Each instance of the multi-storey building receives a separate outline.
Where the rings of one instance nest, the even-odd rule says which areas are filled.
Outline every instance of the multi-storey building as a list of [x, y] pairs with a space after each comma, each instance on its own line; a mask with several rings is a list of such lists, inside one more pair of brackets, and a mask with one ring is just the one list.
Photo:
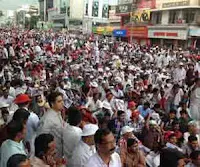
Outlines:
[[151, 40], [152, 45], [153, 44], [159, 44], [164, 45], [170, 47], [185, 47], [183, 48], [194, 46], [194, 44], [198, 47], [200, 47], [200, 39], [199, 41], [200, 33], [200, 29], [198, 26], [200, 23], [200, 1], [198, 0], [175, 0], [177, 1], [171, 0], [157, 0], [156, 3], [156, 9], [152, 10], [151, 11], [151, 26], [148, 26], [148, 36]]
[[115, 14], [116, 10], [116, 6], [118, 2], [118, 0], [85, 0], [84, 5], [84, 11], [83, 28], [84, 32], [91, 33], [91, 32], [99, 34], [108, 35], [112, 35], [112, 30], [113, 32], [114, 27], [119, 26], [120, 21], [120, 17], [116, 16]]
[[50, 22], [52, 23], [54, 28], [61, 28], [76, 29], [80, 29], [82, 28], [82, 24], [84, 7], [84, 1], [82, 0], [39, 0], [40, 7], [40, 11], [41, 21]]

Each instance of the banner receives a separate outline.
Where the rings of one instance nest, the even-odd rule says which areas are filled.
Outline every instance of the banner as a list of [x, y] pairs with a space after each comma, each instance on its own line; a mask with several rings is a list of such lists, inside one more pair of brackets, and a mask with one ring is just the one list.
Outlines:
[[138, 9], [149, 8], [147, 9], [152, 9], [156, 8], [156, 0], [138, 0], [137, 7]]
[[131, 16], [130, 14], [131, 20], [135, 23], [139, 23], [146, 22], [150, 21], [150, 10], [138, 10], [134, 12], [131, 12]]

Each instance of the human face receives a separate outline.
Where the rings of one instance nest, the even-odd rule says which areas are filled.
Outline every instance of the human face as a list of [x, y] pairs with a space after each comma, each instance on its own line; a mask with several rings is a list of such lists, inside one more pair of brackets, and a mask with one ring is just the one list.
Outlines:
[[177, 142], [177, 138], [174, 136], [170, 138], [169, 141], [171, 143], [175, 145], [176, 145]]
[[125, 121], [125, 116], [126, 118], [125, 112], [123, 115], [122, 113], [119, 117], [120, 122], [121, 122]]
[[52, 106], [52, 108], [56, 111], [61, 111], [64, 107], [63, 97], [62, 96], [58, 96], [57, 98], [56, 96], [56, 99]]
[[91, 145], [95, 145], [94, 136], [95, 135], [90, 135], [92, 136], [88, 136], [86, 140], [87, 140], [88, 145], [93, 146]]
[[132, 137], [133, 133], [132, 132], [128, 132], [124, 134], [124, 138], [127, 139]]
[[130, 146], [128, 150], [133, 153], [134, 153], [138, 152], [139, 148], [138, 150], [138, 143], [134, 143], [131, 147]]
[[116, 141], [113, 134], [111, 133], [109, 134], [104, 137], [103, 138], [102, 143], [98, 144], [97, 147], [99, 152], [105, 155], [108, 155], [109, 156], [113, 154], [115, 150], [116, 145]]
[[178, 131], [180, 129], [179, 124], [175, 124], [174, 127], [174, 131]]
[[31, 167], [30, 161], [28, 159], [25, 161], [20, 163], [19, 166], [20, 167]]
[[184, 159], [180, 159], [179, 158], [177, 167], [185, 167], [186, 163], [185, 163]]
[[196, 150], [199, 146], [198, 141], [192, 141], [190, 144], [193, 149]]
[[56, 155], [56, 145], [55, 141], [53, 141], [49, 143], [48, 146], [48, 150], [46, 154], [48, 156], [52, 156]]

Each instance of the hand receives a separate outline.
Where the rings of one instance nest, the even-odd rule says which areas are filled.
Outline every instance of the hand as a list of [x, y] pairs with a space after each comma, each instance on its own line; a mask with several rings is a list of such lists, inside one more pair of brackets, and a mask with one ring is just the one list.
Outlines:
[[44, 159], [45, 163], [51, 167], [56, 167], [56, 162], [53, 156], [49, 155], [51, 156], [48, 155], [44, 158], [45, 160]]

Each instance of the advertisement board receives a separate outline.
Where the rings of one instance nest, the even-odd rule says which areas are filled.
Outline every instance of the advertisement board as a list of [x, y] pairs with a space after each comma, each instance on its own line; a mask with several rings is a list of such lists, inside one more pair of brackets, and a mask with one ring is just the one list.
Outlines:
[[170, 39], [174, 39], [185, 40], [187, 39], [188, 31], [189, 30], [184, 30], [180, 29], [174, 30], [165, 29], [159, 30], [153, 30], [149, 29], [148, 32], [148, 37], [151, 38], [155, 38]]
[[123, 14], [130, 13], [132, 9], [132, 4], [122, 4], [124, 5], [120, 5], [116, 6], [116, 14]]
[[127, 31], [128, 30], [120, 29], [117, 29], [113, 30], [113, 36], [116, 37], [126, 37]]
[[156, 8], [156, 0], [138, 0], [137, 4], [137, 8], [139, 9], [148, 8], [148, 9], [152, 9]]
[[131, 12], [130, 16], [131, 16], [132, 21], [135, 23], [139, 23], [146, 22], [150, 21], [150, 10], [138, 10], [134, 12]]

